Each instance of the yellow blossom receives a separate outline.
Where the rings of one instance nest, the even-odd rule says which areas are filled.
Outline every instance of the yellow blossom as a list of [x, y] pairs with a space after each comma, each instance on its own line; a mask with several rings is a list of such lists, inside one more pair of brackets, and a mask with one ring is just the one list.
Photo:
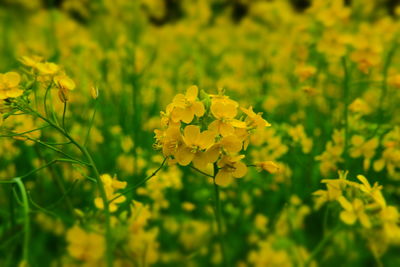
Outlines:
[[236, 178], [240, 178], [246, 175], [247, 171], [247, 167], [243, 162], [239, 161], [245, 157], [244, 155], [232, 156], [224, 155], [218, 162], [217, 166], [218, 164], [219, 169], [215, 179], [216, 184], [223, 186], [227, 185], [232, 181], [232, 177]]
[[[112, 178], [109, 174], [104, 174], [100, 176], [102, 182], [105, 189], [107, 200], [111, 200], [114, 199], [110, 204], [109, 202], [109, 208], [110, 212], [115, 212], [118, 208], [117, 204], [119, 204], [125, 201], [126, 197], [122, 195], [123, 196], [119, 196], [119, 194], [114, 191], [125, 188], [127, 184], [126, 182], [118, 181], [116, 177]], [[100, 197], [96, 197], [98, 198], [95, 198], [94, 202], [97, 208], [101, 209], [105, 208], [104, 207], [103, 199]], [[117, 197], [118, 195], [119, 197], [115, 199], [114, 198]]]
[[95, 262], [99, 260], [103, 257], [105, 246], [104, 238], [101, 234], [93, 233], [89, 233], [85, 231], [81, 228], [76, 225], [68, 230], [66, 234], [66, 238], [68, 243], [67, 249], [70, 255], [76, 259], [81, 260], [85, 262]]
[[19, 74], [15, 72], [8, 72], [4, 74], [0, 74], [0, 100], [6, 99], [9, 98], [14, 98], [22, 95], [23, 91], [19, 87], [19, 85], [21, 78]]
[[187, 125], [184, 130], [183, 139], [184, 143], [179, 147], [174, 155], [180, 165], [185, 166], [189, 164], [193, 161], [195, 166], [204, 167], [207, 163], [211, 163], [208, 158], [203, 155], [203, 153], [210, 148], [215, 142], [215, 132], [206, 130], [207, 131], [200, 132], [200, 127], [193, 125]]
[[260, 128], [272, 126], [267, 121], [262, 118], [262, 113], [258, 113], [256, 114], [253, 110], [251, 106], [247, 109], [243, 108], [240, 109], [247, 115], [246, 121], [248, 126], [253, 128]]
[[49, 62], [45, 62], [41, 63], [37, 63], [36, 66], [36, 67], [41, 75], [47, 75], [51, 76], [56, 74], [59, 72], [60, 68], [57, 64]]
[[198, 86], [190, 86], [187, 90], [185, 95], [181, 94], [176, 95], [173, 100], [172, 105], [173, 109], [171, 114], [173, 121], [177, 122], [182, 121], [186, 123], [190, 123], [193, 119], [195, 115], [199, 117], [203, 116], [205, 109], [203, 103], [197, 100], [198, 92]]
[[352, 203], [349, 202], [344, 196], [340, 196], [338, 199], [339, 203], [343, 207], [344, 211], [341, 212], [340, 215], [341, 220], [347, 224], [352, 225], [358, 220], [359, 220], [362, 225], [366, 228], [370, 228], [371, 227], [371, 223], [369, 218], [365, 212], [365, 207], [362, 201], [358, 198], [354, 199]]
[[299, 77], [301, 82], [303, 82], [314, 75], [316, 72], [316, 68], [312, 66], [304, 65], [299, 65], [301, 66], [297, 66], [295, 70], [295, 74]]
[[271, 161], [262, 161], [264, 162], [259, 162], [255, 164], [255, 165], [268, 172], [274, 174], [272, 173], [277, 173], [279, 171], [279, 167], [275, 162]]
[[363, 157], [364, 157], [364, 169], [367, 170], [369, 169], [371, 160], [375, 154], [375, 151], [378, 146], [379, 143], [378, 138], [371, 138], [370, 140], [366, 141], [363, 136], [359, 135], [356, 135], [352, 136], [351, 141], [352, 146], [349, 151], [350, 156], [354, 158]]
[[54, 79], [55, 84], [60, 88], [70, 90], [74, 90], [76, 85], [72, 79], [65, 75], [57, 75], [59, 76], [55, 76]]
[[237, 114], [238, 103], [228, 98], [218, 97], [213, 97], [211, 105], [211, 111], [216, 120], [209, 125], [209, 129], [215, 131], [222, 136], [226, 136], [234, 134], [235, 127], [240, 128], [244, 128], [247, 126], [244, 122], [234, 119]]

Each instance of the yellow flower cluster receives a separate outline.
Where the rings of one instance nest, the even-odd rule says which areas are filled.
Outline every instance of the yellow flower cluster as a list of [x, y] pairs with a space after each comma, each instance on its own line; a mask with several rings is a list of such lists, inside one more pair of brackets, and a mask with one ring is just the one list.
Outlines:
[[[252, 108], [239, 108], [239, 104], [225, 95], [222, 90], [216, 95], [208, 95], [202, 91], [199, 99], [199, 91], [197, 86], [192, 86], [187, 89], [186, 94], [177, 94], [161, 115], [162, 130], [155, 130], [156, 148], [161, 149], [165, 157], [170, 157], [181, 166], [186, 166], [192, 163], [195, 168], [205, 171], [210, 164], [214, 164], [215, 178], [216, 184], [225, 186], [229, 184], [233, 178], [240, 178], [246, 175], [248, 166], [242, 161], [245, 156], [239, 152], [246, 150], [249, 143], [250, 134], [271, 125], [261, 117], [261, 113], [255, 113]], [[243, 114], [238, 118], [239, 109]]]
[[75, 89], [76, 86], [74, 81], [66, 75], [65, 71], [63, 71], [61, 67], [54, 63], [50, 62], [44, 62], [42, 57], [36, 56], [29, 57], [27, 56], [23, 56], [20, 61], [24, 65], [29, 68], [29, 73], [35, 76], [37, 81], [42, 82], [45, 87], [55, 85], [59, 89], [58, 94], [61, 102], [68, 102], [68, 92]]
[[76, 225], [69, 229], [66, 234], [66, 239], [68, 243], [67, 249], [69, 253], [73, 258], [84, 262], [89, 264], [93, 264], [98, 263], [102, 259], [105, 247], [104, 236], [95, 232], [88, 232]]
[[[145, 266], [149, 264], [154, 264], [158, 259], [159, 255], [158, 251], [159, 243], [157, 242], [158, 230], [157, 228], [152, 228], [148, 229], [149, 221], [152, 217], [152, 215], [148, 206], [136, 201], [133, 201], [131, 211], [132, 216], [128, 220], [128, 230], [129, 234], [126, 241], [127, 247], [127, 251], [137, 266]], [[128, 264], [128, 262], [124, 263]], [[128, 265], [121, 265], [124, 266]]]
[[388, 173], [389, 177], [394, 180], [400, 180], [400, 127], [395, 127], [394, 129], [385, 135], [382, 141], [383, 145], [383, 151], [381, 157], [374, 162], [373, 166], [375, 171], [380, 171], [386, 168]]
[[369, 242], [369, 244], [374, 253], [376, 252], [383, 253], [389, 245], [400, 244], [400, 214], [395, 206], [388, 205], [382, 193], [382, 187], [377, 182], [372, 186], [363, 175], [358, 175], [357, 178], [359, 182], [355, 182], [347, 180], [347, 172], [339, 172], [339, 179], [325, 179], [321, 182], [326, 184], [327, 189], [314, 192], [317, 207], [319, 207], [328, 201], [338, 202], [341, 208], [340, 218], [346, 225], [354, 225], [358, 222], [362, 232]]
[[[126, 199], [126, 197], [122, 195], [120, 197], [119, 195], [116, 191], [120, 189], [124, 189], [127, 185], [127, 182], [118, 181], [116, 175], [113, 179], [109, 174], [104, 174], [100, 176], [100, 177], [105, 189], [107, 199], [112, 202], [109, 203], [109, 208], [110, 212], [115, 212], [118, 208], [117, 204], [123, 203]], [[101, 197], [96, 197], [94, 201], [95, 205], [98, 209], [103, 209], [104, 207], [103, 202]]]

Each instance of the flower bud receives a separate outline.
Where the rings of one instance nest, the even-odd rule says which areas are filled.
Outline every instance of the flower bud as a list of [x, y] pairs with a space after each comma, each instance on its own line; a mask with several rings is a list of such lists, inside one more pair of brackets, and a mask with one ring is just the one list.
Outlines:
[[256, 165], [266, 171], [273, 174], [273, 173], [277, 173], [279, 171], [279, 167], [275, 162], [271, 161], [265, 161], [263, 162], [257, 163]]
[[97, 87], [96, 86], [92, 86], [91, 89], [91, 95], [93, 99], [97, 99], [99, 95], [99, 91]]
[[68, 100], [68, 91], [62, 87], [60, 87], [60, 89], [58, 91], [58, 96], [60, 100], [62, 103], [66, 103]]

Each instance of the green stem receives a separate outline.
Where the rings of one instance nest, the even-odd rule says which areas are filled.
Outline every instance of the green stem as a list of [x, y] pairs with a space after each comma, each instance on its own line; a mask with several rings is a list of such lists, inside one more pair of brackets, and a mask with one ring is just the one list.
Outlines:
[[317, 245], [312, 252], [307, 260], [304, 265], [305, 267], [309, 266], [316, 257], [322, 250], [325, 246], [331, 239], [339, 230], [340, 229], [340, 225], [337, 226], [337, 227], [332, 230], [329, 234], [325, 234], [323, 238]]
[[215, 178], [218, 172], [218, 169], [215, 163], [214, 165], [214, 174], [213, 178], [214, 190], [215, 198], [214, 196], [215, 204], [214, 202], [215, 207], [214, 208], [215, 216], [217, 224], [218, 237], [222, 256], [223, 266], [230, 266], [227, 260], [223, 237], [222, 225], [221, 214], [220, 195], [219, 188], [215, 181]]
[[108, 202], [109, 204], [122, 196], [135, 189], [142, 185], [152, 178], [157, 175], [158, 172], [162, 169], [168, 158], [169, 157], [165, 157], [163, 161], [159, 167], [150, 175], [144, 179], [140, 182], [133, 186], [126, 189], [120, 193], [120, 194], [113, 198]]
[[86, 148], [86, 147], [80, 144], [62, 128], [36, 111], [31, 109], [27, 107], [31, 113], [35, 115], [49, 124], [61, 134], [67, 138], [73, 144], [77, 147], [86, 158], [89, 162], [89, 167], [91, 167], [95, 175], [95, 179], [96, 179], [99, 192], [104, 206], [105, 223], [106, 233], [105, 231], [106, 245], [106, 258], [107, 266], [109, 267], [113, 266], [113, 256], [112, 254], [113, 244], [111, 232], [111, 224], [110, 220], [111, 216], [110, 214], [108, 201], [104, 185], [100, 177], [100, 175], [95, 163], [94, 162], [92, 157]]
[[343, 56], [342, 60], [342, 64], [344, 72], [343, 85], [344, 111], [343, 109], [344, 125], [344, 131], [345, 129], [344, 138], [344, 151], [343, 151], [345, 162], [346, 169], [347, 169], [348, 159], [349, 134], [349, 125], [348, 121], [349, 117], [348, 115], [349, 97], [349, 87], [350, 75], [346, 59]]
[[377, 126], [374, 132], [375, 136], [382, 124], [383, 116], [384, 112], [383, 107], [384, 101], [386, 97], [387, 93], [387, 88], [388, 72], [396, 51], [397, 47], [397, 40], [395, 40], [393, 45], [388, 54], [383, 68], [383, 78], [382, 82], [381, 93], [377, 110], [378, 112]]
[[24, 210], [24, 231], [23, 252], [23, 258], [25, 262], [28, 266], [29, 264], [29, 253], [30, 233], [30, 228], [29, 207], [29, 203], [26, 190], [24, 185], [21, 179], [15, 179], [15, 183], [17, 184], [19, 188], [21, 193], [23, 206]]
[[214, 178], [214, 176], [206, 173], [207, 172], [204, 172], [200, 170], [193, 166], [191, 166], [189, 167], [196, 171], [205, 176], [209, 177]]
[[14, 133], [6, 135], [0, 135], [0, 137], [13, 137], [26, 135], [26, 134], [41, 130], [50, 126], [48, 125], [41, 127], [31, 130], [19, 133]]
[[65, 119], [67, 108], [67, 102], [64, 102], [63, 112], [62, 119], [62, 126], [65, 131], [66, 131], [65, 124]]
[[59, 162], [66, 162], [74, 164], [82, 164], [78, 161], [68, 159], [64, 159], [60, 158], [62, 159], [56, 159], [49, 162], [33, 170], [32, 170], [25, 174], [21, 176], [16, 177], [9, 179], [2, 179], [0, 180], [0, 184], [3, 183], [15, 183], [15, 180], [18, 179], [22, 179], [27, 177], [35, 173], [52, 165]]
[[59, 153], [67, 158], [72, 159], [70, 160], [75, 160], [76, 162], [80, 162], [80, 164], [84, 165], [88, 165], [87, 163], [80, 161], [77, 160], [73, 157], [67, 154], [61, 150], [45, 142], [43, 142], [40, 140], [32, 138], [25, 136], [23, 137], [33, 142], [37, 143], [50, 149], [54, 151]]
[[49, 114], [47, 104], [47, 98], [50, 91], [51, 87], [53, 83], [51, 81], [46, 89], [43, 102], [46, 117], [49, 117]]
[[109, 209], [109, 205], [104, 185], [100, 177], [99, 171], [98, 170], [94, 162], [92, 157], [86, 148], [86, 147], [80, 145], [76, 143], [81, 151], [85, 156], [89, 162], [90, 165], [95, 175], [96, 180], [98, 189], [103, 202], [105, 218], [105, 226], [106, 230], [105, 234], [106, 240], [106, 257], [107, 265], [108, 267], [112, 267], [113, 265], [113, 257], [112, 252], [114, 244], [113, 243], [111, 232], [111, 217]]
[[87, 130], [86, 136], [84, 140], [84, 146], [86, 146], [88, 142], [90, 134], [94, 121], [97, 109], [97, 105], [98, 101], [99, 100], [95, 99], [94, 110], [90, 121], [89, 126]]

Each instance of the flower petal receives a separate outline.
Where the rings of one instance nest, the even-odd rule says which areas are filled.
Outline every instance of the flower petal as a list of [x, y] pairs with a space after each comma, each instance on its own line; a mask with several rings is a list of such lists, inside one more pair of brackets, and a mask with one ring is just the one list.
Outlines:
[[226, 186], [231, 183], [232, 179], [232, 177], [231, 173], [223, 170], [220, 170], [217, 174], [215, 178], [215, 183], [218, 185], [222, 186]]

